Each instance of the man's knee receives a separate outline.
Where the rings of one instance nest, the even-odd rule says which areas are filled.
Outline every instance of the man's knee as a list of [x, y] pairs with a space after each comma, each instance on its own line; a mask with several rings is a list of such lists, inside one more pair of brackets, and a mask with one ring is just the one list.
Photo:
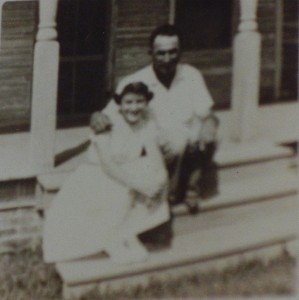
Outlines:
[[184, 137], [180, 138], [178, 138], [162, 143], [161, 144], [161, 148], [163, 156], [166, 162], [166, 163], [171, 162], [175, 160], [179, 157], [183, 155], [187, 146], [187, 139]]
[[214, 142], [217, 140], [217, 136], [219, 124], [219, 120], [214, 114], [210, 114], [202, 121], [202, 125], [200, 137], [200, 142], [202, 146], [205, 143], [209, 143]]

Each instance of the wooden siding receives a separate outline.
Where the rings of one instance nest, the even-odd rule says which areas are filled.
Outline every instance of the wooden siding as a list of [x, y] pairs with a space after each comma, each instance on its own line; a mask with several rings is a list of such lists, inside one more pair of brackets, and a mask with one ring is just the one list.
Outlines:
[[280, 95], [282, 99], [297, 99], [297, 89], [296, 89], [298, 81], [298, 8], [298, 1], [294, 0], [284, 0], [283, 11], [283, 17], [282, 40], [282, 65], [281, 88]]
[[[154, 0], [150, 1], [142, 0], [119, 0], [117, 3], [118, 18], [116, 28], [116, 39], [115, 84], [124, 76], [133, 72], [150, 63], [151, 59], [148, 53], [148, 42], [151, 31], [158, 25], [168, 22], [170, 5], [169, 0]], [[183, 53], [182, 60], [195, 66], [202, 70], [204, 76], [218, 107], [228, 107], [230, 99], [232, 50], [230, 49], [220, 50], [190, 51]]]
[[37, 1], [27, 1], [25, 2], [8, 2], [4, 4], [2, 12], [2, 22], [0, 68], [0, 131], [7, 127], [13, 127], [13, 132], [28, 127], [30, 116], [31, 89], [32, 81], [33, 49], [36, 27]]
[[183, 53], [182, 61], [189, 63], [194, 66], [198, 68], [202, 72], [205, 79], [206, 83], [215, 102], [218, 109], [224, 108], [228, 108], [230, 105], [231, 91], [232, 69], [232, 48], [226, 49], [216, 49], [197, 51], [190, 51]]
[[[0, 64], [0, 132], [8, 128], [10, 133], [29, 127], [32, 77], [33, 49], [37, 24], [37, 1], [33, 1], [11, 2], [5, 3], [2, 14], [2, 25]], [[113, 30], [113, 39], [110, 44], [114, 46], [114, 50], [110, 56], [114, 59], [109, 72], [113, 78], [114, 84], [118, 82], [120, 78], [135, 71], [149, 63], [151, 59], [148, 53], [148, 39], [151, 31], [158, 25], [167, 22], [169, 18], [170, 0], [115, 0], [115, 8]], [[275, 101], [275, 84], [279, 70], [279, 59], [277, 43], [279, 29], [277, 19], [279, 17], [277, 7], [279, 2], [275, 0], [259, 0], [258, 5], [258, 18], [259, 30], [262, 35], [262, 61], [260, 99], [261, 104]], [[183, 54], [182, 60], [200, 68], [218, 108], [229, 108], [231, 93], [232, 61], [232, 48], [221, 49], [189, 51]], [[298, 2], [294, 0], [279, 0], [284, 3], [283, 7], [282, 28], [281, 78], [279, 82], [281, 86], [281, 98], [288, 99], [294, 97], [289, 92], [291, 87], [297, 84], [297, 63], [291, 57], [296, 59], [298, 42], [297, 36], [298, 28]], [[235, 34], [238, 16], [238, 0], [234, 0], [235, 6], [232, 18], [232, 32]]]
[[115, 83], [122, 77], [137, 70], [150, 62], [150, 58], [148, 54], [148, 41], [151, 31], [158, 25], [168, 22], [169, 8], [169, 0], [119, 0], [116, 2], [118, 15], [117, 17], [115, 39], [116, 54], [115, 71]]
[[265, 103], [272, 102], [275, 96], [274, 91], [275, 91], [274, 84], [275, 80], [276, 64], [276, 45], [277, 21], [277, 8], [276, 10], [277, 5], [276, 0], [263, 0], [258, 2], [257, 18], [258, 22], [259, 30], [262, 36], [261, 63], [262, 67], [261, 72], [260, 102], [261, 103]]

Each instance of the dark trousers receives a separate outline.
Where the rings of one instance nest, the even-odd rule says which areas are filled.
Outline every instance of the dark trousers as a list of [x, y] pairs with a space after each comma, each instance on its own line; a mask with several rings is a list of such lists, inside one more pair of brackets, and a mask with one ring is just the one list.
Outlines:
[[206, 144], [203, 151], [198, 148], [187, 146], [183, 154], [174, 161], [168, 167], [170, 178], [175, 175], [175, 178], [172, 182], [171, 192], [174, 204], [184, 202], [189, 185], [191, 176], [197, 173], [199, 174], [198, 178], [192, 187], [199, 195], [201, 199], [206, 199], [218, 194], [218, 180], [217, 167], [213, 159], [216, 149], [216, 145], [215, 141], [210, 143]]

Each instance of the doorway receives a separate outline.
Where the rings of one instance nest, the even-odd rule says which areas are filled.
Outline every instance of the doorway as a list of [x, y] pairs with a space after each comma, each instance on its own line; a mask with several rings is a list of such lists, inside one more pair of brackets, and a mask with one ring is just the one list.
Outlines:
[[91, 113], [102, 108], [106, 104], [105, 95], [107, 60], [109, 32], [110, 28], [110, 7], [108, 0], [58, 0], [57, 22], [58, 40], [60, 47], [60, 54], [59, 71], [58, 88], [57, 111], [58, 115], [57, 122], [57, 127], [60, 128], [78, 126], [83, 126], [88, 124]]

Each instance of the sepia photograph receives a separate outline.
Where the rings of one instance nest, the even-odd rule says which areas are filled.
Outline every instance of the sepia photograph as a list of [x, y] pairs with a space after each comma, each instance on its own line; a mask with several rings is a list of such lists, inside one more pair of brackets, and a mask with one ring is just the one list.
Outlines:
[[298, 299], [298, 187], [298, 139], [299, 135], [298, 70], [299, 0], [0, 0], [0, 300], [98, 300], [141, 299]]

